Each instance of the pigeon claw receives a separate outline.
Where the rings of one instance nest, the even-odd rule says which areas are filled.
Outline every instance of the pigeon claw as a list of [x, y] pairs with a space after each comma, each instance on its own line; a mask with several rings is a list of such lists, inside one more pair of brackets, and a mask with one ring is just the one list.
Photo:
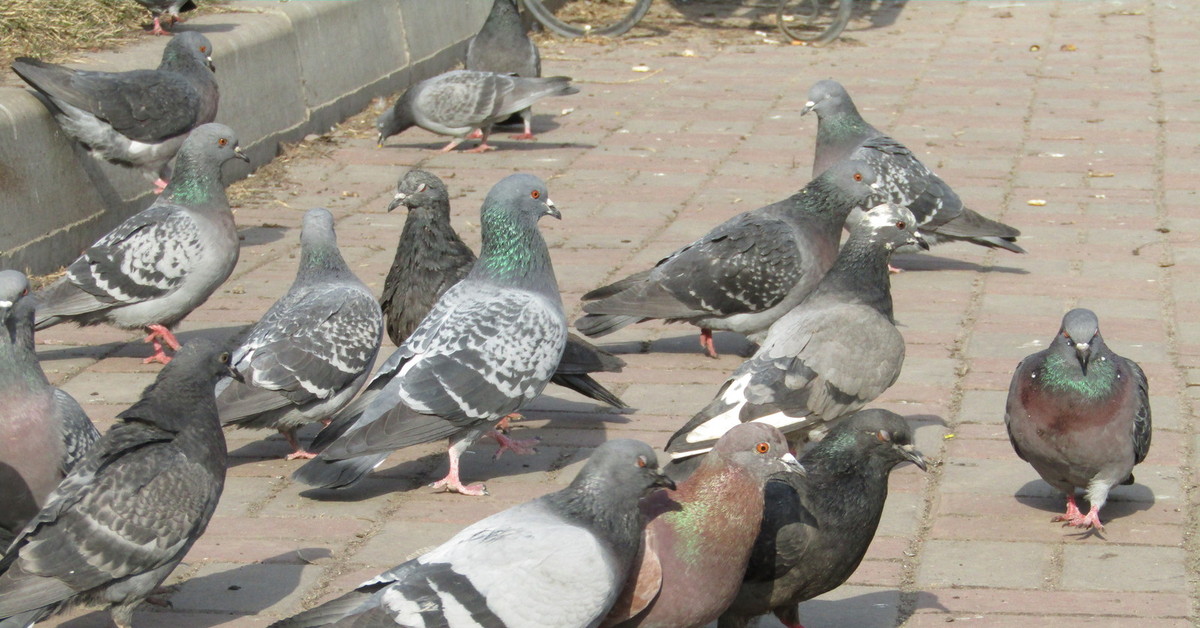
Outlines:
[[437, 492], [454, 492], [465, 495], [472, 496], [485, 496], [489, 494], [484, 484], [478, 483], [463, 485], [458, 477], [453, 477], [449, 476], [433, 483], [429, 486]]
[[700, 345], [706, 356], [715, 359], [720, 358], [715, 348], [712, 332], [712, 330], [708, 328], [701, 328], [700, 335]]
[[520, 440], [514, 439], [509, 437], [499, 430], [495, 430], [489, 434], [499, 444], [499, 448], [493, 456], [493, 460], [498, 460], [505, 451], [511, 451], [517, 455], [531, 455], [537, 452], [535, 446], [542, 441], [538, 436], [532, 439]]
[[527, 140], [536, 141], [536, 137], [533, 133], [529, 131], [524, 132], [519, 134], [510, 135], [509, 138], [516, 140]]
[[469, 149], [463, 152], [470, 153], [482, 153], [493, 150], [496, 150], [496, 147], [490, 145], [485, 142], [481, 142], [480, 144], [473, 148]]

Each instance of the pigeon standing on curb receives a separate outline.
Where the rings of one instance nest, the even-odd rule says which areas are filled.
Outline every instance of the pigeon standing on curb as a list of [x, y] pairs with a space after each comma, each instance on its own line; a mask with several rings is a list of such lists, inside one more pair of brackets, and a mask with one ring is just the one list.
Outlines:
[[[942, 179], [925, 167], [908, 148], [876, 129], [863, 119], [843, 86], [833, 80], [822, 80], [811, 87], [802, 115], [812, 111], [818, 116], [818, 132], [813, 170], [814, 176], [845, 159], [859, 159], [868, 162], [879, 176], [880, 186], [870, 205], [888, 202], [904, 206], [914, 213], [922, 233], [931, 244], [945, 241], [960, 240], [991, 248], [1000, 248], [1017, 253], [1026, 253], [1016, 242], [1020, 230], [987, 218], [964, 206], [960, 198]], [[850, 221], [856, 221], [859, 217], [853, 214]]]
[[571, 95], [579, 92], [569, 77], [523, 78], [488, 72], [458, 70], [445, 73], [417, 83], [404, 92], [391, 108], [376, 120], [379, 147], [389, 137], [416, 125], [434, 133], [455, 137], [441, 151], [446, 152], [456, 148], [474, 129], [481, 132], [481, 143], [466, 152], [482, 152], [496, 148], [486, 144], [492, 125], [546, 97]]
[[68, 267], [64, 276], [38, 294], [39, 304], [36, 313], [36, 330], [69, 321], [85, 326], [107, 323], [123, 329], [147, 328], [155, 353], [144, 361], [168, 362], [170, 358], [163, 352], [163, 343], [176, 350], [180, 345], [169, 329], [206, 301], [231, 274], [239, 257], [240, 244], [229, 202], [221, 178], [221, 165], [235, 157], [249, 162], [239, 148], [237, 138], [229, 127], [211, 122], [193, 131], [180, 150], [174, 179], [150, 207], [129, 218], [96, 242]]
[[164, 49], [161, 63], [157, 69], [115, 73], [77, 70], [24, 57], [13, 61], [12, 69], [32, 87], [49, 99], [54, 106], [53, 114], [64, 132], [82, 144], [96, 157], [141, 170], [155, 185], [157, 193], [163, 190], [171, 176], [170, 162], [180, 149], [190, 131], [215, 119], [219, 97], [212, 59], [212, 45], [201, 33], [185, 32], [171, 39]]
[[[401, 345], [430, 311], [444, 292], [466, 276], [477, 258], [451, 226], [449, 197], [444, 182], [428, 171], [413, 169], [402, 175], [397, 185], [397, 193], [387, 211], [405, 205], [409, 212], [398, 243], [394, 260], [387, 275], [380, 301], [387, 323], [388, 336], [397, 346]], [[622, 359], [591, 344], [573, 333], [568, 336], [563, 356], [551, 381], [618, 409], [627, 407], [623, 401], [590, 376], [596, 372], [620, 372], [626, 364]]]
[[889, 473], [898, 465], [910, 461], [924, 472], [927, 463], [913, 444], [913, 432], [902, 417], [886, 410], [872, 409], [856, 413], [830, 430], [829, 434], [800, 460], [806, 474], [777, 476], [766, 485], [763, 521], [741, 588], [729, 609], [720, 618], [717, 628], [745, 628], [753, 618], [771, 611], [788, 627], [800, 628], [797, 605], [840, 586], [854, 573], [867, 551], [877, 529], [887, 497]]
[[[494, 0], [491, 10], [479, 32], [468, 44], [466, 70], [489, 72], [529, 78], [541, 77], [541, 60], [539, 50], [527, 34], [514, 0]], [[532, 113], [530, 108], [526, 108], [517, 113], [524, 123], [524, 134], [509, 136], [515, 139], [535, 139], [531, 129]]]
[[275, 428], [283, 434], [293, 450], [287, 460], [316, 457], [302, 448], [296, 438], [296, 429], [310, 422], [326, 421], [350, 401], [367, 380], [381, 344], [383, 323], [382, 315], [372, 292], [348, 268], [338, 248], [331, 213], [323, 207], [307, 211], [303, 223], [299, 269], [290, 290], [273, 305], [233, 353], [233, 370], [239, 373], [242, 380], [224, 379], [218, 386], [217, 398], [222, 424], [248, 428]]
[[219, 377], [229, 374], [229, 357], [210, 342], [190, 342], [145, 391], [138, 402], [117, 416], [117, 423], [97, 441], [54, 492], [0, 561], [0, 626], [25, 627], [75, 603], [105, 605], [119, 628], [130, 628], [132, 612], [175, 569], [205, 529], [217, 505], [225, 481], [227, 449], [216, 411], [214, 387]]
[[916, 231], [912, 213], [896, 205], [879, 205], [866, 213], [851, 231], [834, 264], [811, 295], [773, 325], [759, 350], [728, 378], [714, 399], [671, 437], [665, 450], [678, 460], [706, 452], [720, 436], [738, 424], [757, 420], [780, 428], [794, 443], [818, 439], [831, 423], [863, 407], [888, 389], [898, 379], [905, 354], [904, 340], [894, 324], [888, 265], [891, 253], [900, 246], [925, 244]]
[[623, 592], [604, 624], [628, 628], [701, 628], [719, 617], [736, 596], [762, 519], [764, 487], [769, 477], [780, 475], [803, 475], [803, 470], [788, 449], [786, 438], [774, 427], [760, 423], [747, 423], [733, 428], [720, 439], [695, 471], [670, 494], [659, 492], [642, 501], [643, 511], [648, 517], [640, 559]]
[[78, 403], [66, 393], [50, 384], [37, 359], [34, 348], [33, 323], [34, 299], [29, 296], [29, 282], [24, 274], [13, 270], [0, 270], [0, 400], [0, 505], [0, 555], [43, 505], [46, 499], [98, 438], [99, 434]]
[[[1111, 351], [1100, 334], [1097, 316], [1088, 309], [1073, 309], [1064, 316], [1060, 330], [1047, 349], [1026, 357], [1016, 368], [1009, 391], [1005, 419], [1011, 442], [1018, 456], [1030, 463], [1045, 481], [1066, 495], [1066, 513], [1053, 519], [1079, 528], [1104, 530], [1099, 514], [1113, 485], [1134, 483], [1132, 468], [1146, 458], [1151, 442], [1151, 412], [1146, 375], [1136, 363]], [[1084, 489], [1091, 509], [1085, 514], [1079, 509], [1074, 495], [1077, 488]]]
[[645, 520], [639, 510], [639, 500], [658, 487], [675, 488], [674, 483], [660, 472], [653, 449], [637, 440], [618, 439], [599, 445], [569, 487], [494, 514], [467, 527], [439, 547], [367, 581], [350, 593], [286, 620], [272, 624], [272, 628], [304, 628], [335, 625], [376, 626], [456, 626], [526, 628], [595, 628], [616, 600], [639, 551]]
[[[194, 0], [135, 0], [141, 5], [151, 12], [153, 19], [153, 26], [152, 35], [170, 35], [169, 29], [173, 27], [175, 23], [182, 21], [179, 17], [180, 13], [194, 10], [196, 6]], [[167, 24], [168, 29], [164, 29], [162, 22], [164, 18], [169, 20]]]
[[836, 259], [842, 227], [852, 209], [864, 203], [874, 191], [875, 175], [865, 162], [846, 161], [817, 177], [792, 197], [733, 217], [696, 241], [659, 261], [654, 267], [584, 294], [584, 316], [574, 322], [577, 330], [590, 337], [604, 336], [635, 322], [657, 319], [688, 322], [701, 328], [701, 346], [710, 357], [716, 357], [712, 329], [735, 331], [759, 342], [769, 326], [807, 297]]
[[[320, 433], [312, 446], [325, 449], [293, 474], [296, 480], [317, 487], [338, 488], [356, 483], [396, 449], [449, 437], [449, 473], [433, 487], [471, 495], [487, 494], [482, 485], [463, 485], [459, 476], [459, 458], [480, 436], [492, 431], [502, 418], [520, 410], [543, 391], [561, 358], [567, 335], [566, 321], [548, 250], [536, 222], [545, 215], [561, 218], [540, 178], [516, 173], [498, 182], [485, 198], [481, 211], [482, 253], [466, 278], [448, 289], [412, 335], [392, 354], [368, 385], [365, 392]], [[529, 445], [497, 433], [493, 435], [505, 450], [524, 453]]]

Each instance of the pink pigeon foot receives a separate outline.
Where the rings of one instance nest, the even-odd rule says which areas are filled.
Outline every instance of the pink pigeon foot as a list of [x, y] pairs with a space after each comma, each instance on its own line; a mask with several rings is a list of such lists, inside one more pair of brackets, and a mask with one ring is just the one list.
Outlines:
[[162, 28], [160, 17], [154, 17], [153, 24], [152, 34], [157, 35], [169, 35], [170, 33]]
[[466, 138], [455, 138], [440, 150], [440, 152], [449, 152], [459, 145]]
[[155, 191], [154, 189], [155, 194], [160, 194], [164, 191], [168, 184], [168, 181], [160, 177], [154, 181]]
[[1092, 507], [1087, 515], [1068, 523], [1075, 527], [1086, 529], [1093, 528], [1099, 531], [1104, 531], [1104, 527], [1099, 518], [1098, 513], [1098, 508]]
[[1079, 509], [1074, 495], [1067, 495], [1066, 511], [1063, 515], [1059, 515], [1053, 518], [1051, 522], [1065, 522], [1069, 525], [1074, 525], [1074, 522], [1084, 518], [1083, 514]]
[[496, 150], [496, 147], [489, 145], [484, 141], [475, 147], [463, 152], [472, 153], [482, 153], [493, 150]]
[[519, 440], [511, 438], [499, 430], [495, 430], [488, 435], [499, 443], [499, 448], [493, 457], [493, 460], [499, 459], [505, 451], [511, 451], [516, 455], [530, 455], [536, 453], [535, 446], [542, 440], [538, 438]]
[[720, 358], [715, 348], [713, 339], [712, 330], [707, 328], [701, 328], [700, 335], [700, 345], [706, 355], [711, 358]]
[[450, 470], [444, 478], [431, 484], [430, 487], [439, 492], [455, 492], [470, 496], [483, 496], [488, 494], [485, 486], [481, 483], [466, 485], [462, 484], [459, 473], [460, 473], [459, 457], [469, 444], [466, 439], [457, 443], [452, 442], [448, 452]]
[[280, 430], [280, 432], [285, 438], [294, 451], [284, 458], [289, 461], [298, 459], [307, 460], [315, 458], [317, 454], [305, 450], [299, 443], [294, 430]]
[[147, 327], [151, 332], [144, 340], [144, 342], [152, 343], [154, 348], [154, 353], [143, 360], [144, 365], [153, 362], [158, 362], [165, 365], [170, 362], [171, 358], [164, 353], [164, 344], [174, 350], [179, 350], [181, 345], [170, 331], [165, 327], [161, 325], [151, 325]]
[[905, 271], [902, 269], [894, 266], [890, 264], [888, 266], [888, 272], [891, 274], [899, 274]]
[[510, 139], [519, 140], [531, 140], [536, 141], [536, 138], [532, 132], [528, 130], [520, 134], [509, 135]]
[[479, 139], [483, 137], [481, 129], [476, 129], [466, 136], [466, 139]]

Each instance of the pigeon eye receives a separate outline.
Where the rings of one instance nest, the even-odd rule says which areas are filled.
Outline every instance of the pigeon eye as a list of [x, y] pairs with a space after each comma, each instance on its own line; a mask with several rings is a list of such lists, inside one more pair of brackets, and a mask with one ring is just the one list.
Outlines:
[[230, 355], [227, 351], [220, 354], [218, 359], [220, 363], [224, 364], [228, 364], [230, 361]]
[[763, 454], [769, 452], [771, 448], [769, 443], [765, 442], [761, 442], [756, 445], [755, 449], [758, 453]]
[[536, 190], [532, 190], [530, 194], [533, 199], [540, 199], [541, 195], [540, 191], [535, 189]]
[[207, 46], [202, 46], [198, 49], [203, 53], [207, 53], [208, 51]]
[[[643, 468], [647, 466], [647, 459], [643, 456], [638, 456], [636, 463], [636, 467]], [[536, 190], [534, 193], [536, 194]]]
[[423, 183], [422, 183], [420, 184], [419, 184], [417, 189], [416, 192], [419, 193], [425, 191], [427, 188], [427, 184]]
[[229, 141], [225, 138], [220, 138], [217, 142], [219, 146], [223, 147], [227, 145]]
[[906, 229], [906, 222], [902, 221], [898, 221], [896, 224], [897, 229], [902, 230]]
[[856, 172], [853, 176], [854, 180], [860, 182], [864, 179], [861, 173]]
[[882, 442], [890, 442], [892, 438], [890, 434], [887, 430], [879, 430], [876, 434], [877, 439]]

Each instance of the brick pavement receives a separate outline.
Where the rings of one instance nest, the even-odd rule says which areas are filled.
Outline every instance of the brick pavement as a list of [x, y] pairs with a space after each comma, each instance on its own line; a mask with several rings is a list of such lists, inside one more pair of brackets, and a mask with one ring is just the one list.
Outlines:
[[[542, 45], [547, 74], [574, 75], [584, 93], [537, 106], [540, 142], [520, 145], [500, 138], [501, 150], [485, 155], [432, 153], [443, 140], [413, 129], [376, 151], [362, 119], [290, 162], [286, 182], [242, 201], [236, 215], [245, 238], [240, 266], [225, 288], [182, 324], [182, 337], [231, 336], [255, 320], [288, 285], [294, 272], [298, 226], [304, 210], [321, 204], [334, 210], [343, 252], [361, 277], [379, 291], [404, 217], [383, 212], [398, 174], [418, 164], [444, 177], [453, 194], [455, 226], [477, 247], [479, 201], [493, 182], [517, 169], [545, 176], [565, 220], [543, 222], [568, 309], [578, 313], [578, 297], [589, 288], [644, 267], [733, 214], [782, 198], [808, 181], [816, 120], [798, 117], [809, 84], [831, 75], [846, 84], [866, 117], [909, 145], [977, 210], [1022, 228], [1028, 257], [955, 244], [897, 261], [909, 270], [893, 279], [895, 309], [909, 348], [903, 376], [876, 404], [898, 411], [917, 425], [918, 447], [937, 463], [927, 475], [911, 467], [897, 470], [879, 536], [850, 584], [802, 607], [806, 626], [927, 626], [966, 622], [973, 626], [1188, 626], [1198, 617], [1194, 403], [1200, 380], [1200, 295], [1191, 278], [1200, 266], [1195, 178], [1200, 168], [1195, 11], [1166, 1], [1069, 2], [909, 2], [893, 25], [867, 29], [858, 21], [843, 42], [823, 50], [774, 45], [743, 30], [686, 28], [669, 19], [658, 32], [609, 45], [553, 42]], [[336, 499], [306, 496], [289, 480], [283, 440], [263, 432], [229, 432], [233, 464], [217, 516], [173, 579], [182, 583], [169, 610], [149, 608], [137, 614], [138, 626], [261, 626], [344, 590], [453, 534], [467, 522], [564, 485], [596, 443], [630, 435], [661, 447], [670, 432], [709, 399], [746, 347], [738, 338], [718, 333], [719, 361], [701, 358], [693, 328], [647, 324], [602, 339], [630, 363], [624, 373], [599, 378], [638, 410], [622, 416], [556, 388], [534, 405], [517, 432], [545, 439], [537, 456], [489, 461], [494, 445], [482, 444], [465, 461], [464, 478], [487, 480], [493, 495], [483, 498], [432, 494], [421, 486], [444, 473], [443, 448], [435, 444], [400, 451], [366, 482]], [[1049, 522], [1062, 503], [1010, 449], [1002, 424], [1004, 392], [1016, 361], [1043, 346], [1066, 309], [1078, 305], [1096, 309], [1112, 348], [1141, 362], [1150, 378], [1157, 437], [1134, 486], [1117, 488], [1106, 510], [1106, 538], [1080, 537]], [[139, 364], [147, 350], [125, 331], [61, 327], [38, 334], [45, 369], [105, 428], [158, 370]], [[82, 610], [43, 625], [82, 628], [107, 625], [106, 615]]]

